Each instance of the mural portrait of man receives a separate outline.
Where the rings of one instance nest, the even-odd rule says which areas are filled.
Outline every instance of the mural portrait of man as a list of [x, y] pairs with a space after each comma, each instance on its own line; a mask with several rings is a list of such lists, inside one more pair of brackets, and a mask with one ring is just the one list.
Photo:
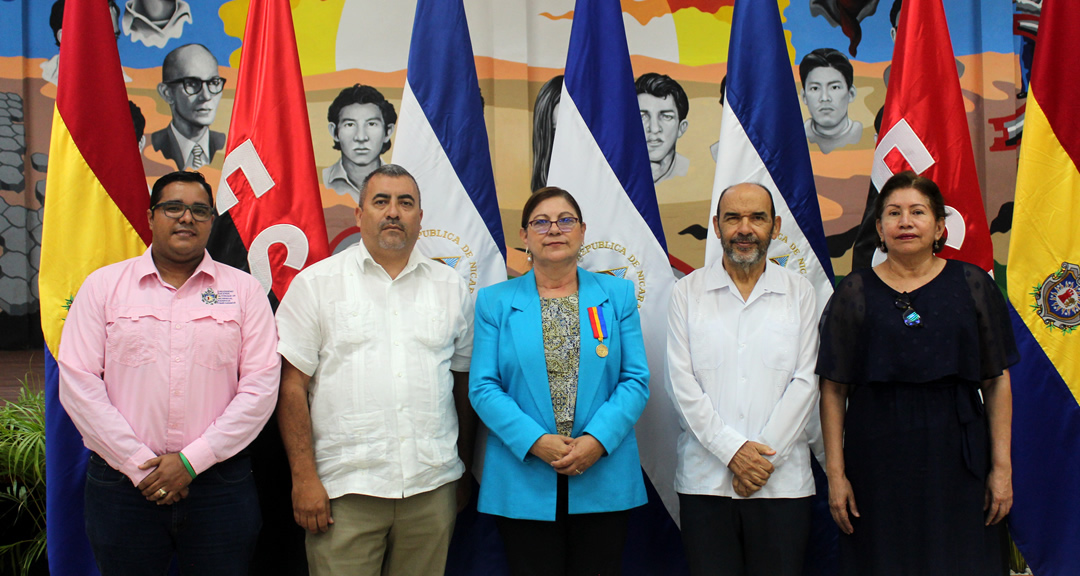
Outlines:
[[819, 145], [823, 153], [827, 154], [835, 149], [859, 142], [862, 135], [862, 124], [848, 117], [848, 107], [857, 94], [853, 84], [854, 70], [847, 57], [838, 50], [830, 48], [818, 48], [807, 54], [800, 63], [799, 69], [803, 90], [803, 99], [809, 111], [810, 118], [805, 121], [804, 126], [808, 141]]
[[157, 87], [158, 93], [171, 109], [172, 120], [167, 127], [152, 134], [151, 141], [153, 148], [175, 163], [178, 170], [197, 169], [211, 162], [216, 152], [226, 145], [226, 135], [209, 129], [215, 119], [226, 80], [219, 75], [218, 61], [205, 46], [198, 44], [188, 44], [172, 50], [166, 57], [162, 66], [162, 81]]
[[386, 100], [381, 92], [370, 86], [358, 84], [341, 91], [329, 107], [327, 118], [329, 131], [334, 141], [334, 149], [341, 151], [340, 160], [322, 171], [323, 185], [342, 195], [350, 195], [359, 206], [360, 195], [359, 186], [370, 173], [382, 166], [381, 155], [390, 149], [392, 135], [397, 119], [397, 114], [392, 104]]
[[669, 76], [656, 73], [647, 73], [640, 76], [635, 83], [640, 111], [647, 142], [650, 162], [654, 184], [678, 176], [685, 176], [689, 168], [689, 160], [676, 152], [676, 142], [686, 132], [688, 125], [687, 117], [689, 106], [687, 95], [680, 84]]

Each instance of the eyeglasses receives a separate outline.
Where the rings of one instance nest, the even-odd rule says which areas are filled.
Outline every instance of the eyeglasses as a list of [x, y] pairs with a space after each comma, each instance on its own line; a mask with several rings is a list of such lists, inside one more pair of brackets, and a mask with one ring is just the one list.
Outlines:
[[192, 96], [200, 93], [205, 85], [211, 94], [215, 95], [221, 93], [227, 80], [221, 77], [215, 77], [205, 80], [195, 77], [185, 77], [163, 82], [168, 85], [182, 84], [183, 91], [187, 94]]
[[897, 309], [902, 310], [902, 318], [905, 325], [912, 328], [920, 328], [923, 326], [921, 316], [914, 309], [909, 294], [905, 293], [898, 295], [894, 303]]
[[534, 233], [541, 234], [547, 234], [550, 230], [552, 224], [555, 224], [562, 233], [568, 233], [574, 230], [579, 222], [579, 218], [573, 217], [565, 217], [554, 221], [543, 219], [536, 219], [527, 223]]
[[194, 204], [190, 205], [179, 202], [171, 201], [156, 204], [151, 209], [152, 211], [160, 208], [163, 214], [168, 217], [174, 219], [179, 219], [183, 216], [185, 212], [190, 211], [194, 220], [198, 222], [206, 222], [212, 218], [214, 214], [214, 208], [205, 204]]

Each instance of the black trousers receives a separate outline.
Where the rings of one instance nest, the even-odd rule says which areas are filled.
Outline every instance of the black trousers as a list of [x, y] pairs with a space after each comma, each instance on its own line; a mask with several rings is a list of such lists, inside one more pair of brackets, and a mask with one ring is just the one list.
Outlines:
[[681, 514], [681, 531], [691, 576], [801, 576], [811, 523], [811, 498], [779, 499], [738, 499], [716, 496], [679, 494]]
[[629, 511], [572, 515], [568, 513], [568, 476], [558, 475], [556, 520], [554, 522], [514, 519], [496, 516], [496, 523], [503, 541], [511, 575], [516, 576], [582, 576], [589, 575], [618, 576], [621, 572], [622, 555], [626, 539]]

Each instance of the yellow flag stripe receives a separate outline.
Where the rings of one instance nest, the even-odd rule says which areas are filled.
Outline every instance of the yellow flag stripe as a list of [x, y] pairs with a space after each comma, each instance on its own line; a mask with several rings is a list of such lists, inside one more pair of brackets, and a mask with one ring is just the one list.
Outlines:
[[1080, 402], [1080, 329], [1067, 334], [1060, 329], [1046, 326], [1033, 306], [1037, 302], [1032, 292], [1065, 262], [1080, 265], [1080, 172], [1063, 147], [1038, 102], [1036, 90], [1032, 87], [1027, 98], [1023, 142], [1021, 147], [1008, 264], [1008, 289], [1010, 301], [1054, 365], [1076, 398]]
[[147, 247], [129, 221], [112, 200], [79, 151], [58, 109], [54, 109], [41, 248], [41, 259], [39, 277], [39, 293], [43, 328], [46, 344], [55, 357], [58, 353], [61, 333], [68, 306], [87, 275], [100, 267], [142, 254]]

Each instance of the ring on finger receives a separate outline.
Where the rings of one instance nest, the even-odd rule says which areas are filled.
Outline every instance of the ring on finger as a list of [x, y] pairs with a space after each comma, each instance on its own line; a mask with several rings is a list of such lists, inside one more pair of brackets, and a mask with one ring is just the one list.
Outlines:
[[156, 493], [159, 497], [159, 498], [163, 499], [167, 497], [169, 493], [163, 488], [159, 488], [159, 489]]

